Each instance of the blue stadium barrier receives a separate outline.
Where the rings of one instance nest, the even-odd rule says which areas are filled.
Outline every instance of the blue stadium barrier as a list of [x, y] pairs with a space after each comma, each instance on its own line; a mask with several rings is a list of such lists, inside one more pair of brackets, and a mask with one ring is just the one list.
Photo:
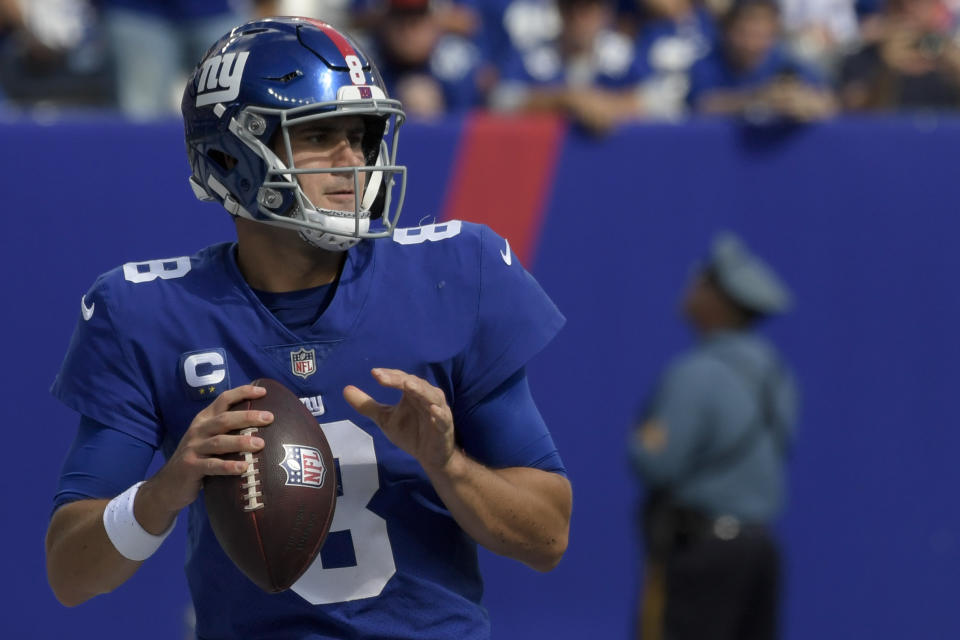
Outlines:
[[[639, 568], [633, 516], [639, 488], [626, 463], [624, 441], [634, 413], [669, 358], [691, 343], [676, 307], [690, 269], [717, 230], [736, 230], [781, 272], [797, 294], [797, 311], [764, 327], [797, 369], [803, 395], [802, 420], [790, 467], [790, 503], [780, 526], [787, 559], [784, 636], [790, 640], [960, 638], [954, 600], [960, 591], [960, 533], [957, 390], [960, 380], [960, 298], [952, 281], [960, 271], [960, 217], [953, 211], [960, 198], [960, 119], [920, 115], [893, 119], [844, 120], [810, 127], [759, 129], [723, 121], [628, 127], [601, 141], [572, 130], [564, 137], [546, 198], [536, 247], [527, 264], [568, 317], [567, 327], [530, 367], [532, 386], [567, 466], [576, 497], [569, 551], [558, 569], [546, 576], [485, 553], [488, 603], [496, 639], [628, 638]], [[7, 513], [2, 538], [9, 578], [0, 638], [181, 638], [185, 634], [188, 598], [182, 572], [183, 532], [176, 532], [123, 588], [71, 610], [57, 604], [45, 581], [43, 540], [61, 462], [77, 418], [50, 398], [48, 391], [78, 316], [80, 297], [99, 273], [127, 261], [183, 255], [233, 234], [226, 212], [192, 199], [180, 124], [132, 125], [101, 117], [44, 124], [25, 120], [0, 124], [4, 293], [4, 383], [9, 399], [5, 476]], [[411, 123], [403, 134], [402, 159], [411, 169], [404, 224], [442, 216], [465, 123], [453, 119], [436, 124]], [[524, 178], [491, 174], [491, 189]]]

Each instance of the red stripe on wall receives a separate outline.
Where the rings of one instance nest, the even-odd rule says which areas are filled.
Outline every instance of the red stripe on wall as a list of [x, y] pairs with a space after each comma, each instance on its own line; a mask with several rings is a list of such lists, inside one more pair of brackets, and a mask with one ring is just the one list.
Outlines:
[[558, 156], [566, 127], [563, 119], [551, 116], [509, 117], [477, 112], [467, 119], [452, 174], [443, 216], [444, 220], [459, 219], [486, 224], [509, 240], [511, 248], [525, 266], [532, 265]]

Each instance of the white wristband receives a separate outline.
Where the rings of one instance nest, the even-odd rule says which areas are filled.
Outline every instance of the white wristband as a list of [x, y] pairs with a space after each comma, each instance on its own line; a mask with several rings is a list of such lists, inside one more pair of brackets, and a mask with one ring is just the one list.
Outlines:
[[142, 561], [151, 556], [159, 547], [176, 525], [176, 518], [167, 530], [159, 535], [150, 534], [137, 521], [134, 514], [134, 502], [137, 491], [144, 481], [135, 484], [109, 502], [104, 511], [103, 520], [107, 535], [113, 545], [121, 555], [131, 560]]

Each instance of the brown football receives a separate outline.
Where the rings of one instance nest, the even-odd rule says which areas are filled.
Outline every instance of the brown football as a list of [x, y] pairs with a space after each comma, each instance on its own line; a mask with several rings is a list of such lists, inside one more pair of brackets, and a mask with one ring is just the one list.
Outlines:
[[234, 405], [233, 410], [265, 410], [274, 413], [274, 422], [266, 427], [245, 429], [235, 433], [255, 433], [266, 441], [264, 448], [256, 454], [238, 454], [224, 458], [250, 461], [247, 472], [241, 476], [207, 476], [204, 481], [204, 497], [207, 514], [218, 541], [232, 561], [255, 583], [265, 591], [276, 592], [286, 590], [306, 571], [317, 555], [327, 535], [333, 518], [337, 491], [337, 479], [331, 449], [317, 421], [294, 393], [275, 380], [261, 378], [251, 383], [267, 389], [266, 396]]

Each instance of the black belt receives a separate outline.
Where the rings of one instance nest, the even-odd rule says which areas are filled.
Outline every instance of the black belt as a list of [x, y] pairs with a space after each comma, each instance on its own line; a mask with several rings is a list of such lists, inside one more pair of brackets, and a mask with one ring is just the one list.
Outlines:
[[730, 515], [711, 515], [686, 507], [660, 505], [657, 509], [646, 510], [644, 528], [648, 544], [653, 551], [665, 551], [692, 543], [711, 539], [727, 541], [749, 536], [769, 536], [769, 528], [764, 524], [749, 522]]

